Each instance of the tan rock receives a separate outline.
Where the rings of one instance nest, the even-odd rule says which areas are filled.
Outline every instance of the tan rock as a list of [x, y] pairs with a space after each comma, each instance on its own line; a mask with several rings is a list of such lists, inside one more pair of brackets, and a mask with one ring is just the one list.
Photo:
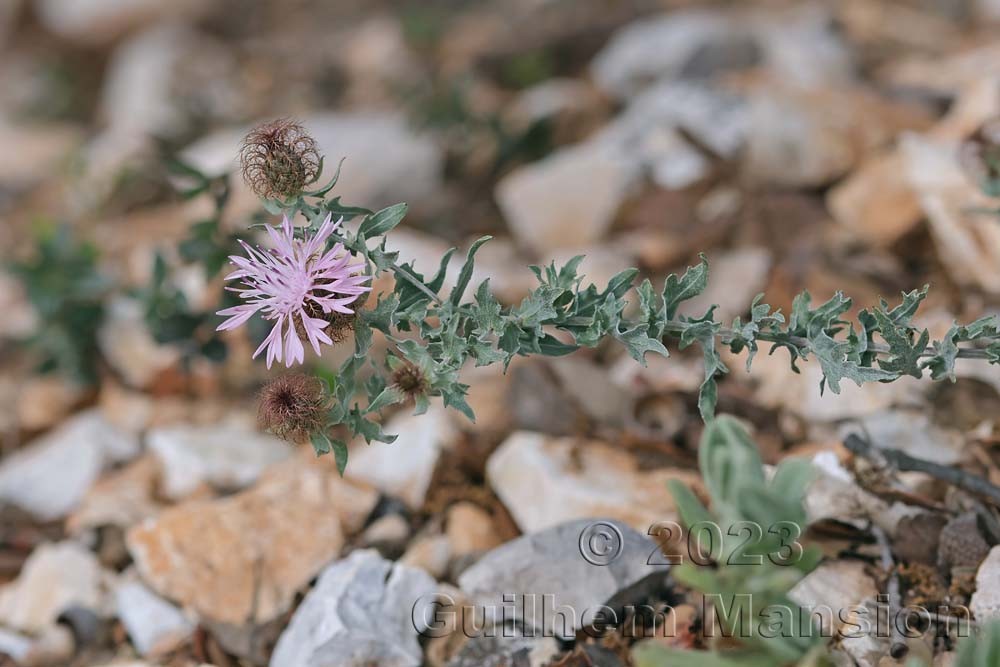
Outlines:
[[[954, 183], [953, 170], [941, 164], [926, 172], [926, 164], [921, 166], [920, 173], [915, 175], [913, 165], [920, 158], [914, 154], [914, 149], [901, 146], [871, 156], [849, 177], [827, 193], [827, 204], [834, 218], [862, 240], [877, 246], [888, 246], [913, 229], [923, 215], [931, 216], [938, 200], [927, 201], [920, 198], [921, 188], [927, 180]], [[926, 140], [932, 143], [951, 144], [957, 161], [957, 142], [973, 132], [982, 124], [1000, 113], [1000, 97], [997, 93], [998, 79], [979, 80], [963, 89], [960, 97], [942, 120], [926, 132]]]
[[436, 579], [444, 578], [452, 556], [450, 543], [447, 536], [439, 534], [426, 534], [413, 540], [404, 555], [400, 558], [399, 562], [405, 565], [421, 569]]
[[858, 237], [873, 245], [882, 246], [891, 244], [911, 229], [919, 221], [921, 210], [905, 177], [903, 157], [894, 151], [880, 154], [866, 160], [848, 179], [829, 191], [826, 204], [834, 218], [840, 222]]
[[634, 166], [616, 150], [602, 143], [590, 142], [561, 150], [539, 162], [521, 167], [500, 181], [496, 189], [496, 198], [513, 235], [523, 245], [537, 252], [547, 252], [557, 248], [576, 247], [599, 240], [608, 229], [634, 178]]
[[88, 490], [79, 507], [67, 518], [67, 529], [70, 534], [76, 534], [89, 529], [111, 525], [127, 528], [145, 519], [156, 515], [162, 507], [156, 498], [156, 487], [160, 472], [160, 465], [154, 456], [147, 453], [119, 470], [110, 473], [99, 480]]
[[144, 580], [158, 593], [210, 619], [236, 625], [267, 622], [288, 609], [295, 596], [326, 564], [338, 555], [345, 539], [339, 508], [348, 507], [345, 518], [365, 507], [370, 512], [377, 498], [373, 491], [347, 483], [326, 467], [308, 465], [301, 459], [294, 459], [270, 469], [253, 488], [222, 500], [185, 502], [132, 529], [127, 536], [128, 547]]
[[901, 142], [902, 154], [906, 163], [906, 172], [911, 186], [926, 217], [940, 257], [952, 279], [962, 286], [975, 287], [994, 294], [1000, 293], [1000, 229], [993, 214], [988, 212], [996, 207], [996, 202], [983, 195], [962, 170], [958, 162], [959, 145], [956, 141], [926, 138], [916, 135], [906, 135]]
[[86, 389], [82, 386], [71, 382], [62, 377], [54, 375], [33, 377], [21, 386], [17, 403], [18, 420], [21, 428], [30, 432], [39, 431], [50, 427], [61, 421], [86, 394]]
[[859, 527], [874, 523], [892, 535], [900, 517], [894, 512], [886, 501], [858, 486], [851, 474], [843, 466], [833, 451], [824, 451], [815, 455], [812, 460], [816, 475], [807, 488], [804, 500], [808, 523], [811, 524], [825, 519], [830, 519]]
[[994, 42], [986, 42], [976, 46], [970, 46], [943, 57], [939, 55], [926, 55], [912, 56], [890, 63], [877, 72], [878, 79], [892, 86], [926, 91], [940, 95], [951, 96], [961, 95], [962, 91], [982, 80], [1000, 75], [1000, 46]]
[[498, 536], [490, 514], [473, 503], [464, 501], [455, 504], [449, 508], [446, 520], [446, 535], [450, 544], [452, 557], [457, 557], [484, 552], [498, 546], [501, 542]]
[[496, 450], [487, 463], [487, 479], [524, 533], [533, 533], [574, 519], [600, 517], [617, 519], [645, 533], [655, 522], [676, 519], [676, 507], [666, 485], [667, 480], [675, 479], [687, 484], [698, 485], [700, 478], [696, 472], [677, 469], [640, 470], [638, 462], [625, 452], [602, 442], [550, 437], [537, 433], [522, 431], [513, 434]]
[[918, 7], [899, 3], [875, 2], [868, 0], [843, 0], [837, 4], [837, 17], [852, 42], [883, 49], [888, 45], [898, 45], [907, 47], [903, 52], [908, 53], [914, 50], [926, 53], [938, 53], [949, 45], [957, 43], [962, 39], [962, 32], [954, 22], [944, 15], [931, 11], [923, 11]]
[[454, 427], [467, 432], [473, 431], [481, 436], [494, 436], [497, 440], [510, 430], [513, 416], [509, 407], [508, 396], [512, 386], [513, 374], [519, 360], [515, 357], [506, 373], [502, 364], [476, 367], [471, 363], [462, 373], [463, 382], [469, 384], [469, 390], [466, 400], [476, 416], [476, 422], [470, 422], [468, 418], [456, 410], [449, 410], [448, 415]]
[[929, 117], [919, 109], [888, 101], [860, 87], [839, 87], [805, 90], [790, 87], [786, 85], [768, 83], [751, 93], [751, 128], [748, 134], [746, 170], [753, 179], [785, 186], [819, 186], [838, 178], [850, 169], [871, 150], [887, 143], [902, 129], [919, 130], [931, 125]]
[[838, 614], [842, 610], [847, 610], [878, 594], [876, 582], [868, 572], [866, 564], [860, 561], [843, 560], [823, 563], [801, 580], [789, 593], [789, 597], [796, 603], [810, 611], [818, 610], [823, 619], [823, 623], [827, 623], [826, 609], [833, 610], [829, 618], [833, 625], [832, 630], [838, 629], [842, 621]]
[[60, 613], [71, 605], [79, 605], [99, 612], [104, 608], [111, 578], [101, 568], [95, 555], [79, 544], [69, 541], [42, 545], [37, 548], [25, 563], [17, 579], [0, 589], [0, 618], [7, 627], [26, 632], [40, 632], [55, 623]]
[[0, 141], [5, 148], [4, 157], [0, 159], [0, 184], [9, 188], [19, 188], [31, 186], [57, 172], [64, 162], [68, 160], [73, 149], [80, 143], [81, 135], [79, 128], [61, 125], [35, 125], [15, 126], [0, 117]]
[[107, 361], [131, 387], [143, 388], [151, 384], [157, 376], [177, 362], [180, 357], [180, 350], [169, 346], [158, 344], [144, 321], [141, 304], [136, 301], [122, 297], [114, 299], [109, 305], [106, 321], [98, 332], [98, 340], [102, 353]]

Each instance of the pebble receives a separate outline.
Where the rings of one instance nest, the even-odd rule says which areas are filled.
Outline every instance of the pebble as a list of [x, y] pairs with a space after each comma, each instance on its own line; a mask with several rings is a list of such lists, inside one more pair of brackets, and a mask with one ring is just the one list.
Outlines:
[[121, 583], [115, 592], [116, 612], [137, 651], [143, 656], [162, 655], [172, 650], [189, 638], [194, 630], [194, 624], [176, 607], [153, 592], [139, 581], [134, 580]]
[[177, 348], [157, 343], [144, 320], [141, 303], [125, 297], [115, 297], [106, 306], [106, 318], [98, 333], [98, 341], [103, 357], [131, 388], [145, 388], [150, 386], [159, 375], [172, 366], [180, 359], [180, 352]]
[[135, 456], [138, 452], [139, 445], [137, 440], [112, 428], [97, 410], [87, 410], [69, 419], [58, 428], [6, 457], [0, 466], [0, 500], [14, 504], [43, 520], [51, 520], [63, 517], [76, 508], [105, 468]]
[[443, 452], [449, 450], [458, 435], [444, 407], [432, 406], [425, 415], [415, 416], [404, 413], [391, 419], [384, 427], [385, 433], [398, 434], [398, 439], [392, 443], [373, 442], [367, 445], [362, 441], [356, 444], [351, 452], [346, 474], [349, 479], [360, 480], [370, 484], [384, 493], [402, 499], [412, 510], [420, 509], [427, 494], [434, 471]]
[[156, 593], [203, 617], [230, 625], [261, 624], [274, 619], [290, 607], [296, 595], [323, 567], [341, 552], [345, 529], [356, 524], [356, 514], [369, 514], [377, 499], [376, 493], [342, 480], [335, 471], [299, 457], [273, 467], [248, 490], [217, 500], [183, 502], [132, 528], [127, 535], [127, 546], [143, 579]]
[[516, 169], [497, 183], [495, 197], [511, 233], [520, 244], [538, 253], [545, 254], [559, 248], [580, 246], [597, 241], [608, 231], [637, 174], [632, 161], [614, 147], [604, 143], [589, 142], [562, 149], [539, 161]]
[[548, 437], [542, 434], [522, 431], [511, 434], [490, 457], [487, 463], [487, 479], [523, 532], [530, 533], [552, 528], [569, 520], [591, 517], [611, 517], [645, 533], [656, 522], [676, 518], [676, 508], [666, 485], [667, 480], [676, 479], [688, 484], [698, 484], [700, 477], [694, 472], [675, 469], [640, 470], [638, 462], [620, 449], [595, 441]]
[[18, 578], [0, 589], [0, 618], [7, 627], [27, 633], [40, 633], [54, 625], [62, 612], [72, 606], [80, 606], [100, 613], [106, 610], [108, 588], [112, 577], [103, 571], [95, 555], [78, 543], [67, 541], [43, 544], [36, 548], [23, 566]]
[[164, 3], [157, 0], [75, 0], [69, 3], [58, 0], [38, 0], [34, 5], [38, 18], [47, 29], [62, 37], [86, 45], [94, 46], [108, 43], [137, 27], [171, 19], [195, 18], [205, 11], [207, 5], [196, 0], [180, 0], [176, 2]]
[[[459, 587], [474, 603], [486, 610], [485, 627], [497, 626], [498, 621], [512, 622], [525, 628], [534, 628], [547, 636], [569, 639], [575, 636], [576, 631], [598, 620], [596, 616], [605, 612], [601, 607], [611, 602], [624, 605], [638, 600], [653, 587], [661, 584], [666, 574], [666, 566], [650, 566], [647, 561], [656, 548], [653, 541], [621, 522], [610, 520], [579, 519], [560, 524], [540, 532], [515, 539], [489, 552], [461, 574], [458, 581]], [[585, 558], [583, 551], [602, 565], [597, 565]], [[556, 614], [556, 610], [572, 609], [571, 614]]]
[[387, 561], [372, 550], [360, 550], [326, 568], [295, 613], [279, 640], [270, 661], [271, 667], [365, 667], [374, 664], [384, 667], [419, 667], [424, 659], [417, 635], [428, 626], [424, 619], [434, 619], [429, 613], [436, 585], [433, 579], [421, 570]]
[[233, 418], [222, 423], [205, 426], [182, 425], [157, 428], [150, 431], [147, 437], [148, 446], [162, 467], [161, 491], [168, 498], [177, 500], [191, 493], [204, 483], [226, 490], [237, 490], [252, 484], [267, 467], [291, 457], [293, 449], [288, 444], [272, 436], [260, 432], [249, 425], [245, 419]]

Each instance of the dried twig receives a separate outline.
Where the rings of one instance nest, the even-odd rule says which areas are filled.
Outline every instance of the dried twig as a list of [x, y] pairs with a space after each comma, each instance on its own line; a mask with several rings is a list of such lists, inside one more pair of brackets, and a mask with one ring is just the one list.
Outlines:
[[1000, 489], [985, 479], [953, 467], [946, 466], [913, 457], [899, 450], [876, 448], [856, 434], [850, 434], [844, 441], [845, 446], [853, 453], [878, 463], [882, 462], [887, 463], [900, 471], [921, 472], [988, 500], [995, 505], [1000, 506]]

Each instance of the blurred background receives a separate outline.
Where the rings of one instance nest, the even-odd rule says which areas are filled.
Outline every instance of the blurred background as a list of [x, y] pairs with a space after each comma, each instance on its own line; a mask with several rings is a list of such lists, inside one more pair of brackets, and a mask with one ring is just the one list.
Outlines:
[[[469, 369], [477, 425], [439, 409], [413, 422], [404, 408], [387, 429], [402, 435], [395, 445], [355, 446], [345, 483], [326, 462], [257, 433], [254, 394], [269, 373], [250, 359], [259, 331], [217, 336], [225, 259], [250, 224], [269, 220], [238, 174], [238, 144], [251, 125], [275, 117], [294, 116], [312, 133], [326, 158], [326, 177], [344, 160], [336, 193], [345, 203], [374, 209], [405, 200], [411, 211], [389, 243], [423, 270], [432, 271], [446, 249], [492, 234], [477, 259], [477, 281], [487, 277], [503, 302], [516, 304], [535, 282], [526, 265], [587, 255], [581, 271], [598, 285], [630, 265], [657, 282], [708, 254], [713, 278], [691, 313], [717, 302], [723, 321], [745, 314], [756, 293], [787, 312], [794, 294], [806, 288], [820, 301], [843, 289], [858, 309], [932, 283], [921, 323], [939, 337], [951, 324], [994, 312], [1000, 302], [1000, 231], [994, 211], [1000, 149], [1000, 3], [995, 0], [885, 0], [706, 2], [655, 0], [335, 0], [0, 0], [0, 583], [0, 651], [14, 664], [248, 664], [263, 664], [309, 582], [331, 560], [368, 545], [451, 583], [481, 552], [576, 516], [612, 516], [641, 529], [675, 515], [663, 478], [696, 481], [698, 356], [679, 351], [642, 369], [613, 345], [554, 360], [515, 362], [510, 373]], [[760, 355], [750, 376], [736, 358], [720, 388], [720, 407], [749, 423], [769, 462], [793, 452], [834, 451], [842, 422], [857, 419], [888, 442], [950, 463], [972, 459], [995, 472], [990, 449], [971, 451], [964, 442], [991, 442], [1000, 386], [997, 368], [959, 364], [959, 383], [903, 381], [820, 396], [817, 365], [791, 375], [786, 360]], [[426, 664], [455, 665], [460, 648], [421, 642]], [[337, 351], [308, 363], [335, 369]], [[570, 660], [583, 649], [560, 646], [554, 658]], [[317, 531], [317, 514], [337, 525]]]

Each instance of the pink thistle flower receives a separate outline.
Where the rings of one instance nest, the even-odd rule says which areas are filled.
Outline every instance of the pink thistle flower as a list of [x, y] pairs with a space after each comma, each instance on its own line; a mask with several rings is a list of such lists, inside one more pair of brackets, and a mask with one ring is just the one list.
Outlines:
[[231, 256], [230, 260], [238, 268], [224, 280], [241, 280], [243, 286], [226, 288], [237, 293], [246, 303], [219, 311], [218, 315], [229, 317], [216, 330], [221, 331], [235, 329], [248, 321], [253, 314], [259, 311], [264, 319], [275, 322], [271, 332], [254, 353], [254, 359], [266, 348], [267, 368], [276, 360], [288, 366], [305, 361], [301, 332], [317, 354], [321, 355], [320, 344], [332, 345], [333, 341], [325, 331], [331, 322], [315, 315], [336, 313], [349, 314], [355, 312], [347, 306], [372, 287], [363, 285], [371, 276], [354, 274], [364, 268], [364, 264], [349, 264], [351, 257], [340, 243], [323, 253], [324, 244], [342, 221], [332, 222], [329, 215], [314, 236], [296, 240], [291, 222], [286, 215], [279, 231], [274, 227], [266, 226], [274, 249], [255, 248], [240, 240], [240, 244], [246, 252], [247, 257]]

